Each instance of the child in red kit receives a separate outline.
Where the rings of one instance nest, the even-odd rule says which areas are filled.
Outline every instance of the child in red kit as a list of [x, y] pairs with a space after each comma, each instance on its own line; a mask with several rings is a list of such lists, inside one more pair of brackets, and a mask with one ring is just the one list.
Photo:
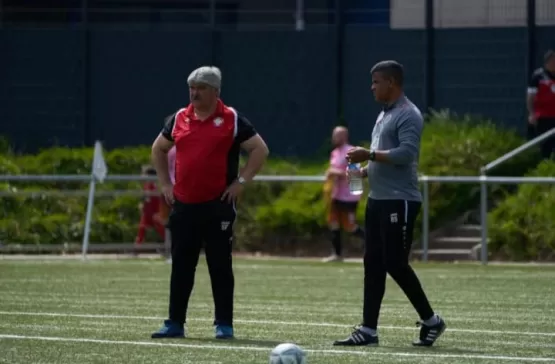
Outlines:
[[[165, 237], [165, 227], [159, 216], [162, 202], [162, 198], [158, 191], [155, 181], [149, 181], [144, 184], [143, 188], [145, 195], [141, 208], [142, 212], [140, 221], [138, 234], [136, 238], [136, 245], [141, 244], [144, 240], [145, 233], [147, 228], [154, 228], [163, 240]], [[155, 169], [149, 166], [143, 169], [143, 175], [152, 176], [156, 175]], [[152, 193], [158, 193], [155, 195]]]

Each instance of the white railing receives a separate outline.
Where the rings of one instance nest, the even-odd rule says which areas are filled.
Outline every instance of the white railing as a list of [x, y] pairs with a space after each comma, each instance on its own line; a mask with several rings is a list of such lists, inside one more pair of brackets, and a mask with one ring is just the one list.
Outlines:
[[555, 128], [540, 135], [518, 147], [502, 156], [482, 167], [481, 170], [482, 175], [484, 175], [492, 169], [502, 164], [512, 158], [551, 137], [555, 137]]
[[[508, 152], [495, 160], [482, 167], [480, 171], [481, 175], [480, 179], [486, 179], [486, 175], [489, 171], [502, 164], [523, 152], [537, 145], [543, 141], [551, 137], [555, 137], [555, 128], [543, 133], [513, 150]], [[487, 188], [486, 183], [481, 183], [480, 193], [481, 197], [480, 209], [481, 231], [481, 257], [482, 263], [486, 264], [487, 260], [487, 240], [488, 234], [487, 215], [488, 211], [487, 198]], [[548, 179], [528, 178], [529, 183], [554, 183], [555, 179], [552, 177], [548, 177]], [[512, 182], [515, 183], [527, 183], [525, 182]], [[552, 182], [544, 182], [550, 180]]]
[[[428, 261], [429, 219], [429, 184], [434, 182], [443, 183], [476, 183], [481, 185], [481, 201], [480, 205], [482, 230], [481, 243], [481, 262], [486, 265], [488, 260], [487, 227], [487, 185], [492, 183], [505, 184], [520, 184], [524, 183], [547, 184], [555, 184], [555, 177], [502, 177], [480, 176], [420, 176], [419, 180], [422, 184], [423, 198], [422, 239], [423, 261]], [[96, 194], [94, 186], [98, 182], [94, 177], [85, 175], [0, 175], [0, 182], [11, 182], [15, 181], [26, 182], [69, 182], [67, 181], [90, 183], [89, 195], [82, 250], [83, 258], [86, 259], [94, 201]], [[267, 182], [313, 182], [322, 183], [326, 180], [324, 176], [301, 176], [285, 175], [281, 176], [267, 175], [258, 175], [254, 181]], [[112, 182], [133, 181], [152, 181], [156, 178], [136, 175], [107, 175], [104, 180]], [[134, 190], [129, 193], [138, 194]]]
[[[498, 177], [486, 176], [486, 172], [546, 139], [555, 135], [555, 128], [530, 141], [481, 168], [481, 176], [420, 176], [419, 180], [422, 185], [423, 202], [422, 207], [423, 212], [422, 225], [422, 261], [428, 261], [429, 226], [429, 183], [437, 182], [446, 183], [480, 183], [481, 257], [481, 262], [487, 265], [488, 257], [488, 231], [487, 226], [488, 198], [487, 185], [492, 183], [505, 184], [520, 184], [524, 183], [545, 184], [555, 184], [555, 177]], [[93, 162], [93, 169], [91, 175], [0, 175], [0, 182], [80, 182], [89, 183], [88, 193], [84, 191], [70, 191], [69, 194], [88, 194], [88, 199], [83, 238], [82, 249], [83, 260], [86, 258], [89, 243], [90, 229], [95, 196], [116, 193], [106, 191], [96, 192], [96, 184], [106, 181], [114, 182], [137, 181], [155, 181], [157, 177], [134, 175], [108, 175], [100, 143], [96, 141]], [[266, 182], [314, 182], [321, 183], [325, 182], [325, 176], [265, 175], [255, 176], [255, 181]], [[59, 195], [61, 191], [46, 191], [42, 192], [34, 191], [22, 191], [22, 193], [33, 194], [54, 194]], [[118, 191], [124, 194], [130, 194], [137, 195], [139, 191]], [[20, 192], [1, 192], [0, 196], [17, 194]]]
[[555, 177], [492, 177], [483, 175], [481, 176], [421, 176], [420, 180], [423, 185], [423, 202], [422, 237], [423, 261], [427, 261], [428, 255], [429, 217], [429, 182], [459, 183], [480, 183], [480, 208], [481, 242], [481, 260], [483, 264], [487, 264], [488, 258], [488, 240], [487, 219], [488, 205], [487, 200], [488, 196], [487, 189], [487, 185], [492, 183], [503, 184], [521, 184], [525, 183], [544, 184], [555, 184]]

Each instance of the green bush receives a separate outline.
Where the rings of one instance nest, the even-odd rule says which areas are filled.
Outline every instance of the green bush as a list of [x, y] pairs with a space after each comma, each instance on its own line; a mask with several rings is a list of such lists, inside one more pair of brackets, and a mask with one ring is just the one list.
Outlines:
[[[517, 193], [509, 197], [499, 204], [488, 216], [490, 249], [496, 257], [508, 257], [514, 260], [534, 260], [549, 259], [553, 257], [555, 252], [555, 186], [551, 184], [523, 184], [518, 187]], [[527, 176], [542, 177], [555, 177], [555, 161], [544, 161]]]
[[[246, 251], [273, 250], [275, 241], [295, 241], [305, 245], [320, 238], [326, 233], [325, 214], [321, 183], [255, 182], [248, 186], [240, 201], [238, 221], [236, 228], [238, 248]], [[47, 189], [80, 190], [82, 195], [49, 196], [39, 193], [31, 196], [12, 194], [3, 197], [0, 212], [0, 241], [23, 243], [54, 243], [77, 242], [82, 239], [83, 222], [86, 209], [86, 197], [87, 183], [28, 183], [15, 182], [0, 184], [0, 192], [5, 194], [16, 189], [39, 191]], [[483, 121], [441, 113], [429, 115], [424, 131], [420, 159], [420, 173], [430, 175], [478, 175], [480, 167], [525, 142], [515, 134]], [[130, 242], [134, 240], [138, 225], [140, 196], [119, 196], [99, 197], [95, 200], [93, 225], [91, 231], [91, 242]], [[89, 174], [93, 152], [91, 148], [73, 149], [52, 148], [35, 155], [16, 156], [12, 155], [0, 156], [0, 174]], [[430, 225], [432, 229], [468, 210], [476, 207], [479, 198], [477, 185], [434, 183], [430, 185]], [[149, 162], [150, 146], [111, 150], [105, 153], [110, 174], [140, 174], [141, 166]], [[303, 161], [269, 160], [260, 173], [266, 175], [323, 175], [327, 167], [327, 160], [307, 162]], [[522, 175], [536, 162], [535, 153], [528, 153], [507, 163], [493, 174]], [[97, 186], [98, 191], [131, 189], [140, 193], [141, 184], [137, 182], [106, 183]], [[362, 223], [366, 204], [364, 197], [359, 205], [358, 218]], [[327, 250], [327, 244], [319, 244]]]
[[11, 174], [18, 174], [20, 173], [20, 169], [14, 161], [12, 157], [8, 155], [4, 155], [0, 154], [0, 175]]
[[[432, 176], [475, 176], [479, 175], [481, 167], [524, 143], [525, 140], [512, 131], [501, 128], [488, 121], [466, 116], [461, 117], [445, 112], [434, 112], [429, 117], [425, 126], [421, 144], [420, 169], [421, 174]], [[462, 183], [430, 183], [429, 187], [430, 197], [430, 227], [434, 228], [464, 212], [475, 208], [479, 200], [479, 185]], [[537, 151], [530, 151], [519, 155], [491, 171], [490, 175], [505, 176], [522, 176], [540, 160]], [[494, 196], [506, 194], [506, 188], [493, 186], [489, 188]], [[422, 213], [420, 214], [417, 229], [421, 226]]]
[[9, 140], [8, 138], [0, 135], [0, 154], [9, 154], [12, 152]]

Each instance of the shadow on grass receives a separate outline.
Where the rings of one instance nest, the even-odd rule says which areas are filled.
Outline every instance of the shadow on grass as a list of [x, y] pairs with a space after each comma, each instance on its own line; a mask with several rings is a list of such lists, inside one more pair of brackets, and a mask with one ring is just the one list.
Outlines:
[[241, 339], [237, 338], [231, 339], [223, 339], [195, 337], [187, 337], [186, 341], [193, 341], [209, 343], [224, 345], [234, 346], [249, 345], [263, 347], [275, 347], [283, 342], [277, 341], [261, 340]]
[[462, 349], [454, 347], [444, 346], [423, 347], [403, 346], [396, 346], [380, 345], [379, 348], [387, 349], [391, 350], [402, 351], [409, 353], [443, 354], [464, 355], [495, 355], [492, 353], [490, 353], [479, 350]]

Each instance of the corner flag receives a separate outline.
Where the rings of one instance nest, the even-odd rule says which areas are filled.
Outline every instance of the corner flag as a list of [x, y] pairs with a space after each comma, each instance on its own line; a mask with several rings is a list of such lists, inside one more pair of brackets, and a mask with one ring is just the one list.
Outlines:
[[95, 144], [92, 173], [95, 179], [97, 179], [102, 184], [108, 172], [106, 163], [103, 154], [101, 143], [98, 141], [96, 141]]

